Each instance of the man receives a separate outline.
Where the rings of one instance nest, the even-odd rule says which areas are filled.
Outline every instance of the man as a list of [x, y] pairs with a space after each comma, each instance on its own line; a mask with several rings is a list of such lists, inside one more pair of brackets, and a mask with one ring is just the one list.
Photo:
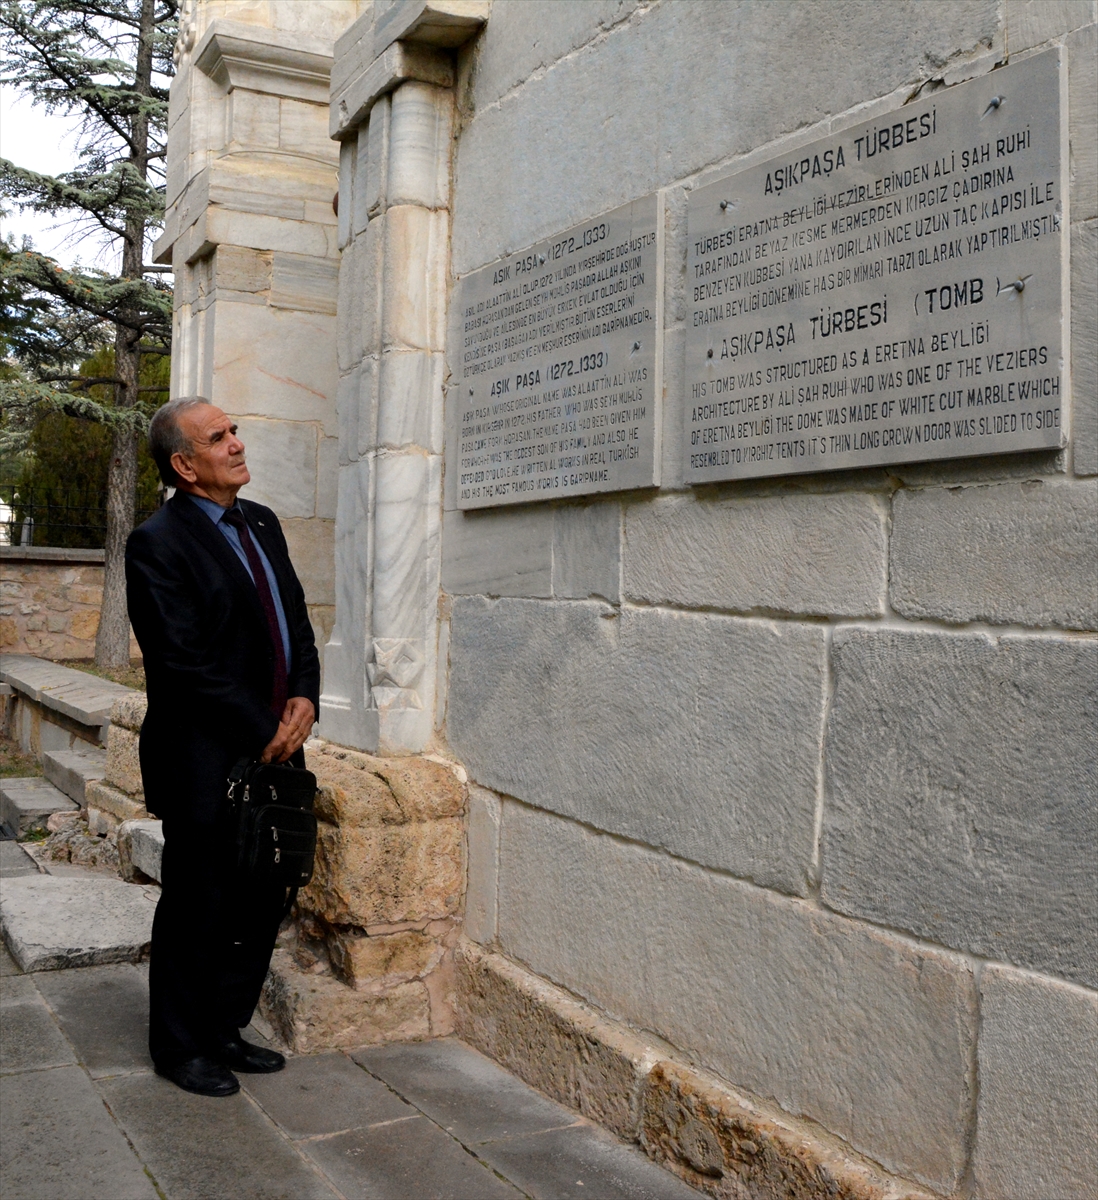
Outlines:
[[150, 970], [150, 1050], [157, 1072], [188, 1091], [222, 1097], [240, 1090], [233, 1071], [266, 1072], [282, 1069], [283, 1056], [243, 1041], [239, 1031], [250, 1022], [267, 971], [286, 898], [283, 889], [246, 890], [238, 882], [235, 869], [235, 829], [227, 798], [227, 775], [240, 758], [304, 765], [303, 744], [313, 728], [319, 693], [319, 661], [301, 587], [291, 563], [278, 519], [270, 509], [236, 497], [251, 478], [235, 423], [202, 397], [172, 400], [153, 415], [149, 445], [164, 483], [177, 489], [173, 497], [129, 537], [126, 555], [129, 614], [144, 659], [149, 707], [140, 736], [140, 761], [147, 808], [163, 820], [162, 894], [154, 917]]

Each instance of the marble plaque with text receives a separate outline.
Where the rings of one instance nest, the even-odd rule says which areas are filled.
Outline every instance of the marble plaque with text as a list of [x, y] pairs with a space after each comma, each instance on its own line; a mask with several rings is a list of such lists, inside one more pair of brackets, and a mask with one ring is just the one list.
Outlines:
[[684, 402], [686, 479], [691, 483], [1060, 447], [1064, 442], [1064, 190], [1060, 52], [1048, 51], [725, 177], [690, 194], [688, 217], [688, 321]]
[[451, 302], [451, 381], [447, 396], [447, 492], [458, 509], [472, 509], [651, 486], [658, 483], [659, 445], [661, 257], [657, 197], [652, 195], [591, 220], [463, 277]]

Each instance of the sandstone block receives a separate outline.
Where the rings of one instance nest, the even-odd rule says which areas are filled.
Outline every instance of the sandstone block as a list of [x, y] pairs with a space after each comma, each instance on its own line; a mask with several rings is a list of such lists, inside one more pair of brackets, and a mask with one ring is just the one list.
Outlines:
[[134, 691], [115, 701], [110, 712], [110, 719], [112, 726], [120, 726], [139, 734], [147, 709], [147, 694]]
[[300, 895], [299, 904], [331, 924], [362, 926], [379, 923], [393, 923], [448, 916], [458, 912], [464, 883], [463, 828], [459, 818], [391, 826], [339, 827], [320, 821], [314, 877]]
[[464, 931], [473, 941], [488, 944], [495, 941], [497, 930], [498, 855], [501, 808], [499, 797], [486, 789], [472, 786], [469, 791], [467, 836], [468, 846], [468, 875], [465, 904]]
[[465, 800], [464, 788], [452, 771], [442, 763], [416, 756], [386, 759], [336, 746], [322, 746], [309, 756], [309, 767], [316, 773], [321, 790], [317, 803], [317, 813], [335, 824], [397, 824], [456, 816], [463, 811]]
[[553, 510], [552, 592], [555, 597], [583, 599], [599, 597], [616, 603], [621, 597], [621, 507], [614, 501], [581, 505], [564, 505]]
[[740, 611], [762, 610], [854, 616], [880, 613], [884, 601], [886, 550], [884, 509], [872, 495], [837, 494], [743, 497], [698, 503], [692, 496], [672, 496], [652, 504], [626, 506], [624, 584], [626, 596], [647, 601]]
[[651, 1156], [676, 1172], [692, 1186], [722, 1200], [820, 1200], [932, 1200], [930, 1192], [885, 1174], [877, 1165], [855, 1155], [836, 1139], [828, 1139], [817, 1128], [809, 1132], [778, 1112], [766, 1112], [714, 1079], [666, 1061], [658, 1062], [646, 1081], [641, 1142]]
[[562, 991], [504, 958], [465, 941], [455, 952], [457, 1028], [459, 1035], [537, 1088], [629, 1141], [638, 1135], [642, 1085], [657, 1056], [654, 1050], [631, 1032], [606, 1020]]
[[812, 870], [824, 659], [823, 631], [809, 626], [641, 609], [616, 610], [599, 604], [457, 598], [452, 607], [448, 730], [453, 746], [475, 780], [484, 786], [784, 891], [804, 892]]
[[139, 755], [139, 735], [124, 727], [112, 723], [108, 731], [105, 780], [111, 786], [132, 796], [140, 798], [144, 796]]
[[981, 981], [980, 1084], [975, 1157], [975, 1194], [982, 1200], [1091, 1200], [1098, 1173], [1098, 998], [1093, 993], [1053, 980], [991, 965], [985, 969]]
[[149, 815], [142, 801], [129, 796], [103, 781], [95, 781], [87, 783], [85, 791], [85, 801], [90, 813], [92, 809], [107, 814], [114, 819], [113, 829], [119, 821], [148, 819]]
[[73, 613], [69, 625], [69, 630], [73, 637], [84, 640], [94, 638], [97, 632], [100, 613], [95, 610], [84, 610]]
[[327, 941], [334, 970], [345, 983], [354, 988], [374, 990], [422, 978], [437, 966], [444, 952], [437, 939], [417, 930], [404, 930], [389, 934], [363, 935], [336, 932]]
[[449, 594], [479, 594], [501, 596], [549, 597], [552, 593], [554, 511], [543, 506], [468, 513], [454, 510], [443, 513], [442, 564], [442, 587]]
[[698, 1064], [758, 1095], [772, 1097], [785, 1111], [817, 1121], [886, 1168], [947, 1194], [957, 1186], [965, 1166], [977, 1003], [971, 968], [964, 959], [746, 884], [509, 801], [504, 804], [500, 862], [500, 944], [534, 970], [601, 1008], [660, 1035]]
[[893, 501], [890, 584], [891, 605], [904, 616], [958, 622], [974, 620], [1083, 629], [1098, 629], [1098, 484], [1010, 483], [989, 486], [907, 489], [897, 492]]
[[834, 691], [826, 745], [827, 799], [823, 816], [823, 898], [835, 909], [915, 933], [956, 948], [1054, 973], [1092, 986], [1098, 981], [1098, 830], [1091, 788], [1098, 766], [1093, 714], [1098, 704], [1098, 648], [1093, 641], [850, 629], [836, 631], [833, 641]]
[[322, 1050], [428, 1037], [430, 1033], [429, 997], [427, 989], [422, 982], [401, 983], [382, 994], [371, 996], [348, 987], [330, 976], [305, 973], [299, 970], [287, 952], [280, 950], [275, 952], [260, 1003], [261, 1011], [293, 1053], [308, 1053]]
[[1082, 475], [1098, 475], [1098, 324], [1093, 316], [1098, 309], [1098, 219], [1071, 226], [1071, 354], [1072, 376], [1074, 466], [1076, 473]]

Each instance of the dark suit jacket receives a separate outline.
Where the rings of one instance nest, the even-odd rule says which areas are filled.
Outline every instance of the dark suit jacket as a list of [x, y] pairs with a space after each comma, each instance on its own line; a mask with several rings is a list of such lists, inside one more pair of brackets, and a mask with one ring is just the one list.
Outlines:
[[[129, 536], [126, 552], [127, 595], [131, 623], [143, 654], [149, 707], [140, 737], [140, 759], [147, 808], [157, 816], [212, 821], [224, 804], [227, 771], [240, 757], [258, 757], [277, 731], [278, 720], [269, 707], [273, 681], [274, 649], [256, 588], [238, 557], [214, 523], [184, 493], [178, 493]], [[252, 535], [261, 544], [277, 577], [292, 646], [287, 695], [306, 697], [319, 707], [319, 661], [304, 599], [276, 514], [262, 505], [240, 500]]]

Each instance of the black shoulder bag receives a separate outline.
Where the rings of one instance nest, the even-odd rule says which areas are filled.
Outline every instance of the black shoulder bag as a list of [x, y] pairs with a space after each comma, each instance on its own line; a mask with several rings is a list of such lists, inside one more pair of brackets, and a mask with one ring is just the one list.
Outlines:
[[311, 771], [286, 765], [266, 764], [243, 759], [234, 766], [228, 778], [228, 798], [236, 817], [237, 859], [239, 875], [244, 884], [280, 886], [292, 889], [286, 908], [287, 913], [296, 898], [297, 889], [307, 884], [312, 876], [318, 824], [312, 810], [317, 788], [316, 779]]

